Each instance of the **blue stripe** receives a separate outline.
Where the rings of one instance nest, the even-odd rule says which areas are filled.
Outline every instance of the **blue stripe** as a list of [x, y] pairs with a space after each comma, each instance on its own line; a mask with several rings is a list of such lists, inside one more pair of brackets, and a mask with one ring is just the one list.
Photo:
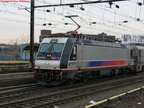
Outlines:
[[102, 66], [103, 61], [93, 61], [88, 63], [88, 67], [93, 67]]

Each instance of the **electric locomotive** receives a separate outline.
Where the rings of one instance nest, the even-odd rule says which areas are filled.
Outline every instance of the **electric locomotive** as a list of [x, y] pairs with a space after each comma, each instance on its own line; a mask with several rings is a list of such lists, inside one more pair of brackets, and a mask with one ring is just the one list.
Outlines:
[[[50, 37], [48, 38], [44, 38], [39, 48], [35, 62], [35, 72], [34, 77], [36, 81], [44, 85], [56, 85], [60, 84], [67, 83], [73, 84], [76, 80], [81, 80], [85, 82], [86, 81], [90, 78], [94, 78], [98, 76], [104, 76], [109, 75], [116, 76], [120, 74], [135, 73], [137, 72], [136, 67], [138, 71], [142, 69], [139, 68], [138, 62], [142, 58], [138, 58], [136, 62], [136, 57], [140, 55], [134, 52], [137, 52], [138, 48], [132, 48], [130, 45], [126, 44], [120, 44], [109, 42], [100, 41], [92, 40], [88, 40], [76, 38], [66, 37]], [[143, 67], [143, 62], [142, 65]]]

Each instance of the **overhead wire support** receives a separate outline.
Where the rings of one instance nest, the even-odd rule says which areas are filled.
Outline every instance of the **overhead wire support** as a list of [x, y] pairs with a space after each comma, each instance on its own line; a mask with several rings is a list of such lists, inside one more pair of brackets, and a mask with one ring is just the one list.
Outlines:
[[34, 6], [34, 8], [48, 7], [52, 7], [61, 6], [65, 6], [78, 5], [88, 4], [99, 3], [110, 2], [123, 1], [129, 1], [127, 0], [98, 0], [96, 1], [89, 1], [77, 3], [73, 3], [61, 4], [60, 2], [60, 4], [46, 5]]
[[75, 21], [74, 22], [74, 18], [73, 20], [70, 16], [69, 18], [78, 26], [77, 29], [74, 30], [75, 33], [81, 26]]
[[81, 26], [73, 19], [71, 18], [74, 17], [79, 17], [76, 15], [73, 15], [69, 16], [64, 16], [68, 18], [69, 18], [78, 26], [77, 29], [74, 30], [74, 32], [78, 32], [77, 31]]
[[25, 9], [27, 12], [32, 13], [27, 9], [29, 8], [24, 7], [26, 8], [22, 8], [18, 7], [18, 11], [19, 10]]

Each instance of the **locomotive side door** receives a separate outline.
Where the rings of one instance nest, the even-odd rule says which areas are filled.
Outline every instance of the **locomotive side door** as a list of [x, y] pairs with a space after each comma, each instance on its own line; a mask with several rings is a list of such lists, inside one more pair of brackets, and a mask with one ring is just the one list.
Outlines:
[[78, 68], [79, 69], [83, 67], [83, 45], [74, 45], [71, 52], [69, 59], [68, 67], [69, 69], [72, 68], [70, 69], [74, 68]]
[[77, 45], [74, 45], [72, 48], [69, 59], [68, 66], [69, 69], [76, 68], [77, 64], [77, 55], [78, 57], [77, 52]]
[[84, 49], [83, 45], [78, 45], [77, 48], [78, 46], [77, 51], [77, 68], [80, 68], [78, 69], [83, 68], [84, 64], [84, 50], [82, 49]]
[[68, 65], [69, 70], [70, 69], [74, 68], [77, 69], [75, 68], [81, 69], [84, 65], [84, 54], [82, 53], [84, 53], [83, 49], [84, 49], [83, 45], [74, 45], [70, 54]]

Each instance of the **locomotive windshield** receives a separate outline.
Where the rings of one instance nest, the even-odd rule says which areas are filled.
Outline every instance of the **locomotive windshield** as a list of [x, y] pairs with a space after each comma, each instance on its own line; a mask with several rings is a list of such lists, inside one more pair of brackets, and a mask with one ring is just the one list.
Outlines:
[[60, 57], [64, 44], [60, 43], [43, 43], [40, 48], [38, 54], [37, 59], [44, 60], [42, 59], [55, 60], [59, 60], [60, 58]]

